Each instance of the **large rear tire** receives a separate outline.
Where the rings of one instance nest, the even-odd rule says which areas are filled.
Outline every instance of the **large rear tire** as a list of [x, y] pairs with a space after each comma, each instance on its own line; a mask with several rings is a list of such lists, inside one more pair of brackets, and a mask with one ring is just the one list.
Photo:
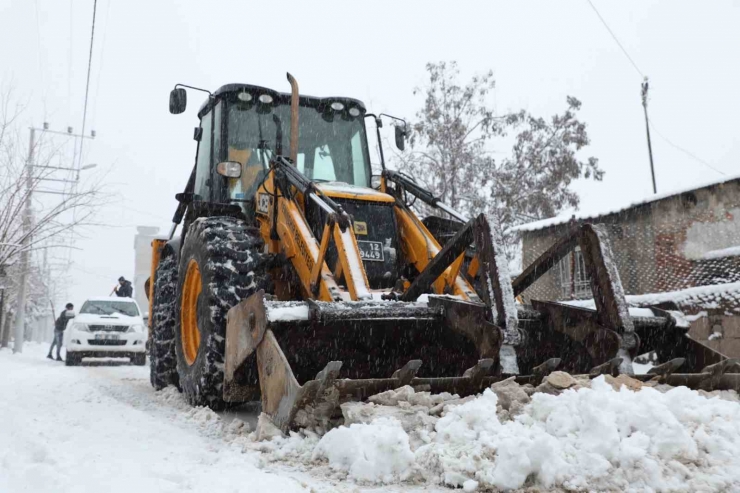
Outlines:
[[157, 268], [152, 311], [152, 335], [150, 346], [150, 380], [152, 385], [156, 390], [160, 390], [170, 385], [178, 386], [177, 363], [175, 334], [176, 296], [178, 274], [177, 270], [178, 266], [174, 252], [162, 258]]
[[[219, 410], [226, 406], [223, 396], [226, 315], [229, 309], [265, 286], [266, 280], [261, 238], [257, 229], [248, 227], [243, 221], [228, 217], [197, 218], [190, 226], [180, 257], [175, 327], [177, 364], [180, 386], [191, 405], [202, 405]], [[255, 378], [253, 384], [258, 396], [259, 385]]]

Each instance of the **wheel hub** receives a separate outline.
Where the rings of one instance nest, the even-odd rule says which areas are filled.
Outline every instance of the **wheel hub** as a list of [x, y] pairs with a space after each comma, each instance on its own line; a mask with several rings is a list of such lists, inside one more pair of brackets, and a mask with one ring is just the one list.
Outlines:
[[188, 264], [184, 281], [181, 305], [181, 339], [184, 357], [188, 365], [192, 365], [196, 359], [200, 345], [200, 331], [198, 327], [198, 301], [202, 288], [202, 282], [201, 275], [198, 264], [195, 259], [191, 259]]

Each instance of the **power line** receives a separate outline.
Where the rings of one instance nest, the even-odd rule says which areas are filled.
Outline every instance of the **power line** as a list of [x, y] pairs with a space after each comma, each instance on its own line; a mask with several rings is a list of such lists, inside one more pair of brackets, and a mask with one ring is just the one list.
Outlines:
[[[648, 118], [649, 124], [662, 140], [669, 144], [671, 146], [687, 155], [693, 159], [714, 171], [724, 176], [727, 175], [704, 160], [698, 157], [689, 151], [675, 144], [666, 137], [660, 132], [652, 121]], [[587, 0], [587, 1], [611, 36], [637, 72], [643, 77], [646, 83], [647, 78], [637, 65], [629, 54], [593, 4], [591, 0]], [[643, 106], [647, 106], [645, 101], [646, 93], [645, 86], [643, 86]]]
[[36, 25], [37, 37], [37, 42], [38, 46], [37, 53], [38, 68], [42, 86], [44, 91], [44, 101], [46, 97], [46, 85], [44, 82], [44, 74], [42, 62], [41, 58], [42, 46], [40, 31], [40, 25], [38, 9], [38, 1], [34, 0], [34, 5]]
[[[83, 113], [82, 130], [81, 134], [84, 135], [86, 123], [87, 111], [89, 92], [91, 69], [93, 53], [94, 39], [97, 4], [97, 0], [94, 0], [90, 46], [88, 66], [86, 87], [84, 105]], [[78, 157], [78, 168], [81, 164], [82, 156], [82, 152], [84, 144], [84, 137], [80, 141], [80, 149]]]
[[[68, 59], [68, 69], [67, 73], [68, 83], [68, 94], [67, 98], [68, 104], [68, 110], [71, 115], [72, 111], [72, 103], [71, 105], [72, 97], [72, 65], [74, 45], [74, 13], [72, 0], [70, 0], [69, 36]], [[73, 165], [76, 160], [76, 140], [74, 143], [73, 160]]]
[[105, 21], [100, 53], [100, 65], [96, 82], [96, 86], [93, 100], [94, 104], [92, 112], [92, 125], [95, 126], [96, 121], [97, 107], [101, 77], [103, 71], [104, 61], [105, 60], [104, 56], [107, 36], [107, 32], [109, 31], [109, 20], [110, 8], [112, 0], [108, 0], [106, 10]]
[[727, 176], [727, 174], [716, 168], [704, 160], [698, 157], [689, 151], [673, 143], [658, 130], [652, 120], [649, 120], [650, 125], [657, 134], [663, 140], [671, 146], [687, 155], [702, 164], [716, 172], [724, 176]]
[[591, 1], [592, 0], [587, 0], [589, 4], [596, 14], [604, 26], [610, 34], [621, 50], [627, 58], [638, 73], [643, 77], [646, 77], [623, 46], [619, 40], [603, 18], [598, 11]]

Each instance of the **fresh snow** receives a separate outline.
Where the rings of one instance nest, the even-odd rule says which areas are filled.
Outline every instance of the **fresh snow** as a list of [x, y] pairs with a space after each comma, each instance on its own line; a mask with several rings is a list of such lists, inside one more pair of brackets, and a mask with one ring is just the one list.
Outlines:
[[[396, 408], [364, 403], [364, 421], [333, 429], [321, 438], [310, 432], [275, 438], [262, 449], [275, 460], [292, 459], [322, 467], [362, 484], [436, 484], [473, 490], [494, 488], [508, 491], [531, 486], [537, 491], [659, 491], [736, 491], [740, 489], [740, 407], [736, 395], [707, 397], [683, 387], [662, 391], [647, 387], [635, 392], [623, 386], [618, 391], [602, 376], [592, 381], [591, 386], [566, 390], [559, 395], [536, 393], [530, 398], [517, 387], [525, 404], [517, 402], [519, 413], [512, 419], [502, 418], [500, 390], [486, 390], [478, 397], [444, 402], [443, 416], [437, 419], [421, 401], [426, 398], [407, 387], [394, 392], [406, 395]], [[346, 417], [363, 416], [354, 404], [342, 406]], [[505, 404], [513, 411], [515, 407], [510, 399]]]
[[[717, 284], [687, 288], [682, 290], [638, 295], [626, 295], [626, 301], [632, 305], [655, 305], [666, 302], [673, 302], [680, 306], [696, 306], [709, 309], [716, 308], [724, 301], [736, 303], [740, 300], [740, 282]], [[563, 303], [592, 309], [595, 305], [593, 299], [585, 300], [570, 300]]]
[[269, 322], [288, 321], [293, 321], [308, 320], [309, 314], [309, 309], [307, 303], [296, 303], [289, 302], [272, 305], [273, 304], [267, 304], [267, 317]]
[[[348, 267], [349, 268], [351, 277], [355, 280], [354, 284], [354, 288], [356, 291], [356, 295], [359, 300], [368, 300], [372, 299], [372, 296], [368, 290], [364, 269], [361, 264], [360, 256], [354, 256], [348, 253], [347, 257]], [[339, 233], [341, 234], [342, 240], [345, 245], [349, 245], [353, 244], [351, 233], [349, 229]]]
[[[232, 412], [216, 413], [206, 408], [192, 408], [174, 387], [156, 393], [149, 384], [149, 368], [121, 364], [121, 360], [85, 359], [84, 366], [72, 367], [45, 358], [48, 344], [25, 343], [23, 353], [14, 355], [8, 348], [0, 351], [0, 492], [66, 493], [71, 492], [152, 493], [213, 492], [357, 493], [373, 490], [336, 477], [327, 469], [316, 474], [309, 458], [305, 461], [292, 458], [287, 447], [276, 454], [261, 451], [273, 444], [256, 442], [252, 429], [257, 423], [257, 412], [249, 407]], [[441, 493], [443, 489], [402, 484], [385, 487], [382, 491], [422, 492], [431, 491]]]
[[59, 492], [98, 491], [113, 492], [264, 491], [309, 492], [308, 488], [295, 478], [260, 471], [258, 457], [242, 455], [238, 434], [231, 443], [224, 440], [219, 417], [209, 409], [191, 409], [173, 387], [155, 394], [148, 381], [148, 367], [122, 366], [96, 366], [66, 367], [61, 363], [45, 359], [47, 346], [27, 343], [22, 354], [13, 355], [7, 349], [0, 352], [0, 492]]
[[733, 246], [725, 249], [715, 250], [709, 251], [701, 255], [701, 260], [707, 260], [718, 259], [727, 257], [740, 256], [740, 246]]
[[374, 491], [448, 491], [451, 486], [468, 491], [702, 491], [740, 491], [740, 406], [734, 393], [710, 396], [683, 388], [629, 390], [600, 376], [588, 388], [576, 385], [558, 395], [528, 391], [512, 382], [502, 382], [480, 395], [462, 399], [448, 394], [432, 395], [406, 387], [375, 396], [367, 403], [349, 403], [341, 406], [348, 423], [320, 436], [307, 430], [259, 442], [251, 428], [257, 417], [253, 410], [217, 414], [206, 408], [191, 408], [174, 387], [155, 393], [149, 385], [147, 367], [93, 365], [69, 368], [44, 358], [47, 345], [27, 344], [22, 355], [0, 350], [0, 491], [69, 492], [73, 491], [150, 492], [214, 491], [349, 492]]

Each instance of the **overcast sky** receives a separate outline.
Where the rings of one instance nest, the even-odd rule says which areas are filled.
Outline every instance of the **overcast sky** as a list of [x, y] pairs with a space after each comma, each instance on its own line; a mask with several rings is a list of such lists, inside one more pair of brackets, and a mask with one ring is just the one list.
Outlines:
[[[430, 61], [458, 60], [464, 78], [491, 69], [496, 79], [495, 103], [499, 114], [523, 108], [545, 117], [564, 109], [567, 95], [579, 97], [592, 144], [581, 156], [597, 156], [606, 174], [603, 183], [577, 182], [583, 209], [598, 210], [645, 197], [652, 192], [640, 92], [641, 75], [620, 50], [586, 0], [507, 2], [368, 1], [256, 2], [233, 0], [99, 0], [87, 127], [97, 129], [98, 139], [86, 143], [83, 163], [97, 163], [99, 167], [86, 173], [106, 173], [107, 189], [117, 194], [117, 202], [100, 211], [99, 219], [110, 227], [87, 230], [73, 253], [68, 298], [79, 303], [89, 296], [107, 295], [119, 275], [133, 276], [135, 225], [159, 226], [166, 232], [176, 204], [173, 196], [184, 187], [196, 153], [192, 133], [202, 96], [191, 91], [188, 112], [174, 117], [168, 113], [168, 92], [178, 82], [214, 90], [225, 83], [247, 82], [287, 91], [286, 70], [296, 76], [304, 93], [320, 96], [350, 96], [364, 100], [370, 111], [412, 117], [422, 103], [411, 91], [425, 82], [425, 64]], [[650, 115], [659, 133], [727, 175], [740, 174], [740, 145], [736, 136], [740, 111], [740, 5], [729, 2], [642, 1], [593, 2], [639, 68], [651, 81]], [[29, 105], [24, 117], [27, 125], [49, 121], [52, 128], [81, 127], [93, 0], [0, 0], [0, 85], [12, 84]], [[654, 133], [653, 144], [659, 192], [719, 178], [723, 175], [692, 159]]]

